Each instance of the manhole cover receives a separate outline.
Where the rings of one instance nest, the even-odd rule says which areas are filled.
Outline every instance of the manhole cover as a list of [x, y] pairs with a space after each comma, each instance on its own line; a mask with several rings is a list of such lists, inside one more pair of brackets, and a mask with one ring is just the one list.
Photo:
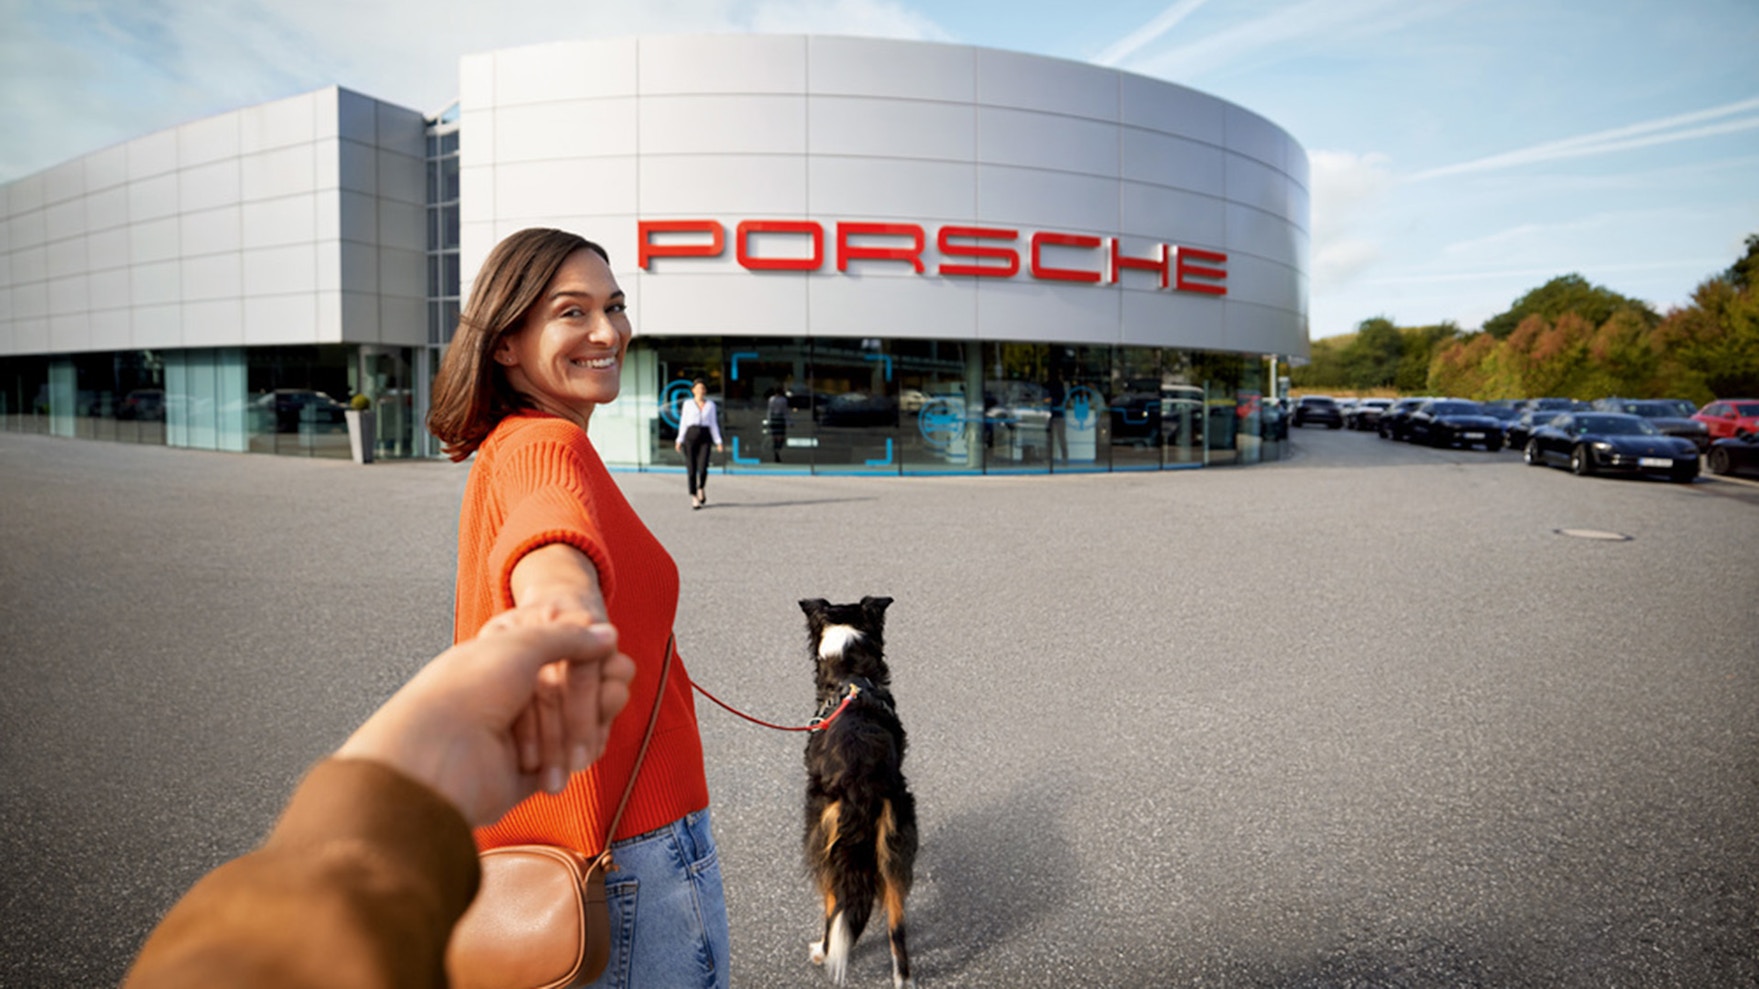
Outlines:
[[1564, 528], [1554, 530], [1557, 534], [1584, 539], [1607, 541], [1630, 541], [1632, 537], [1620, 533], [1602, 530], [1588, 529]]

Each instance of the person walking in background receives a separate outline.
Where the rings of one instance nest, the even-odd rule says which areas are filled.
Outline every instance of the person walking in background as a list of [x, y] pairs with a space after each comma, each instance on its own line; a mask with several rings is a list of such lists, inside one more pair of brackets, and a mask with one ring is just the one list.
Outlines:
[[685, 455], [689, 489], [694, 509], [699, 509], [707, 502], [706, 485], [710, 460], [709, 447], [711, 441], [716, 452], [724, 449], [718, 423], [718, 409], [716, 403], [707, 397], [707, 383], [699, 377], [693, 381], [691, 398], [682, 403], [678, 438], [674, 446]]
[[766, 414], [766, 423], [774, 461], [780, 464], [781, 460], [780, 454], [786, 443], [788, 419], [790, 411], [787, 396], [781, 388], [777, 387], [770, 392], [767, 403]]
[[[621, 493], [587, 434], [594, 409], [618, 397], [632, 326], [604, 248], [569, 232], [527, 228], [496, 244], [485, 260], [434, 383], [428, 426], [455, 462], [474, 455], [459, 515], [455, 641], [465, 641], [499, 612], [536, 605], [616, 627], [620, 649], [638, 664], [627, 709], [645, 714], [615, 721], [602, 759], [571, 778], [560, 794], [536, 794], [475, 835], [481, 849], [542, 842], [596, 857], [636, 761], [650, 711], [657, 711], [657, 725], [611, 846], [617, 864], [607, 883], [612, 949], [600, 986], [727, 987], [728, 931], [721, 871], [710, 825], [708, 791], [689, 675], [670, 643], [680, 589], [679, 568]], [[660, 696], [661, 669], [669, 655], [675, 666]]]

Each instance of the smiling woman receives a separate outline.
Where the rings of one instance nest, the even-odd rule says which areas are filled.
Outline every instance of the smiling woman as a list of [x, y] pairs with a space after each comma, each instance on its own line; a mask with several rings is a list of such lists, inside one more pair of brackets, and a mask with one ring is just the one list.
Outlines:
[[[658, 675], [673, 650], [670, 636], [680, 588], [676, 564], [624, 498], [585, 431], [594, 409], [619, 395], [622, 363], [633, 331], [604, 249], [570, 232], [527, 228], [496, 245], [485, 260], [437, 376], [429, 426], [454, 461], [474, 456], [459, 515], [454, 641], [470, 640], [492, 617], [514, 607], [534, 606], [611, 624], [639, 670], [630, 710], [654, 712], [653, 745], [640, 757], [646, 717], [615, 721], [605, 755], [593, 769], [574, 776], [558, 795], [530, 799], [475, 835], [481, 849], [536, 843], [565, 847], [591, 858], [602, 852], [608, 826], [617, 867], [606, 893], [614, 942], [607, 971], [625, 973], [632, 984], [726, 986], [727, 926], [719, 867], [709, 823], [706, 778], [687, 672]], [[553, 725], [523, 725], [531, 745], [553, 732]], [[618, 802], [628, 786], [627, 812], [618, 817]]]

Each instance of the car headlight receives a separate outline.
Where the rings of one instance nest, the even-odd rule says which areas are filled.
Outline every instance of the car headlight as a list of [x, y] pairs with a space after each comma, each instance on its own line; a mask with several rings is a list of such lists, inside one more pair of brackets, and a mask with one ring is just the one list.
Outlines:
[[1597, 441], [1592, 443], [1593, 448], [1597, 451], [1603, 453], [1611, 453], [1614, 448], [1610, 442], [1601, 441]]

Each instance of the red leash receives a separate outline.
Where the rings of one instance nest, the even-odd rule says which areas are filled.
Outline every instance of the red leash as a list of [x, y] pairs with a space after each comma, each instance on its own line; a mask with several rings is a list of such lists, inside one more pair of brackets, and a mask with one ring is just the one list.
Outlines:
[[722, 701], [700, 685], [692, 681], [692, 686], [700, 693], [724, 709], [746, 720], [764, 727], [782, 731], [803, 732], [822, 730], [826, 728], [842, 714], [859, 693], [859, 688], [853, 684], [849, 684], [849, 691], [840, 704], [831, 714], [822, 719], [815, 719], [806, 726], [792, 727], [774, 724], [748, 715]]

